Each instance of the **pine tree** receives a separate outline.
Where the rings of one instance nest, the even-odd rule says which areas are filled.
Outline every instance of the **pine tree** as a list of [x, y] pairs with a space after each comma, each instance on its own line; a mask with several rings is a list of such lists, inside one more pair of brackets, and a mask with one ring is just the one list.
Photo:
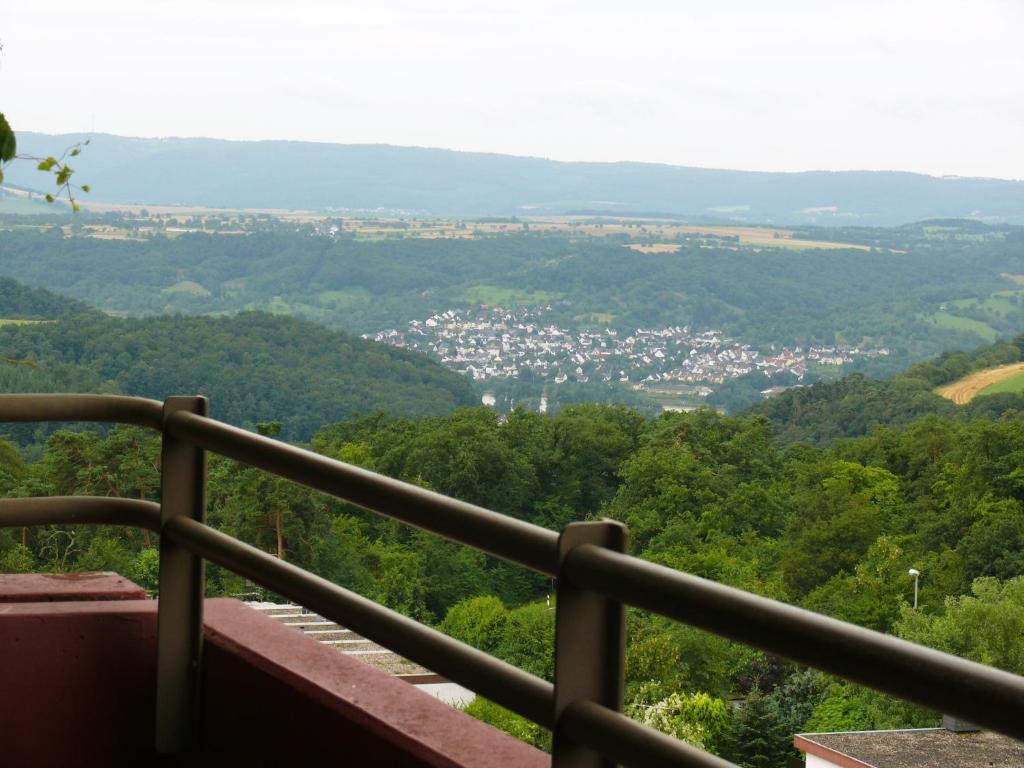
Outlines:
[[786, 764], [789, 741], [793, 735], [785, 733], [777, 708], [772, 700], [764, 695], [755, 687], [751, 691], [746, 701], [746, 706], [738, 711], [733, 718], [731, 759], [743, 768], [783, 768]]

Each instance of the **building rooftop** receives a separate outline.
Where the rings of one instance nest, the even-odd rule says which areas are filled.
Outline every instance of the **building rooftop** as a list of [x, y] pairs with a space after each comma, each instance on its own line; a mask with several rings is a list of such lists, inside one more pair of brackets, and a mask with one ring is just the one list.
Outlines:
[[986, 731], [956, 732], [942, 728], [798, 734], [794, 739], [794, 747], [840, 768], [1018, 768], [1024, 765], [1024, 743], [995, 733]]

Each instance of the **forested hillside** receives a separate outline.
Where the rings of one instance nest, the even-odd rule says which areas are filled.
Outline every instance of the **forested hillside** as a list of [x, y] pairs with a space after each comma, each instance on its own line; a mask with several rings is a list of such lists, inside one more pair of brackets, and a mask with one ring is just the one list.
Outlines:
[[[76, 165], [91, 180], [94, 199], [124, 203], [200, 205], [218, 207], [395, 210], [414, 212], [506, 215], [541, 210], [561, 212], [584, 208], [615, 212], [648, 211], [728, 217], [733, 220], [797, 223], [836, 217], [847, 223], [896, 224], [931, 217], [979, 216], [1022, 222], [1024, 182], [994, 179], [942, 178], [911, 173], [848, 171], [839, 172], [761, 173], [640, 163], [557, 162], [538, 158], [382, 145], [350, 145], [273, 141], [248, 142], [185, 138], [143, 139], [97, 134]], [[88, 137], [81, 135], [57, 136], [24, 132], [17, 137], [22, 151], [46, 157], [57, 147], [70, 146]], [[30, 170], [11, 168], [9, 182], [31, 186], [39, 183]]]
[[996, 228], [964, 222], [942, 222], [890, 230], [850, 230], [851, 240], [869, 243], [869, 250], [738, 247], [718, 239], [707, 243], [681, 239], [676, 253], [636, 251], [619, 237], [573, 237], [528, 232], [461, 239], [398, 238], [369, 241], [341, 232], [337, 237], [317, 236], [313, 230], [235, 235], [190, 233], [129, 241], [67, 236], [59, 229], [6, 231], [0, 241], [0, 271], [25, 283], [49, 288], [118, 314], [217, 313], [253, 309], [292, 314], [357, 333], [400, 327], [446, 309], [480, 304], [550, 306], [544, 317], [565, 327], [611, 327], [630, 333], [641, 327], [685, 325], [718, 329], [752, 345], [842, 344], [892, 347], [891, 364], [895, 370], [947, 349], [972, 347], [980, 341], [1016, 333], [1024, 319], [1024, 290], [1013, 279], [1024, 273], [1024, 232], [1018, 228]]
[[877, 427], [892, 427], [905, 425], [929, 414], [951, 420], [994, 419], [1016, 419], [1024, 415], [1024, 393], [1010, 392], [977, 397], [965, 406], [958, 406], [933, 392], [937, 386], [956, 380], [973, 371], [1019, 361], [1024, 355], [1024, 336], [1017, 336], [1012, 343], [1001, 342], [976, 348], [969, 352], [947, 352], [933, 360], [916, 364], [898, 375], [882, 380], [854, 374], [833, 382], [818, 382], [810, 386], [794, 388], [764, 402], [758, 393], [751, 412], [763, 415], [772, 422], [776, 436], [784, 443], [807, 442], [822, 445], [844, 438], [862, 437]]
[[[0, 317], [34, 314], [53, 320], [0, 323], [0, 392], [106, 392], [160, 398], [175, 394], [207, 394], [213, 416], [231, 423], [250, 426], [258, 422], [280, 421], [286, 437], [306, 440], [323, 423], [377, 410], [410, 416], [438, 415], [475, 401], [468, 381], [419, 355], [371, 342], [298, 319], [253, 312], [222, 318], [173, 316], [138, 319], [113, 318], [43, 292], [24, 289], [9, 282], [0, 283]], [[26, 425], [10, 428], [23, 440], [30, 439], [31, 428]]]
[[24, 321], [49, 320], [60, 316], [82, 311], [86, 308], [84, 304], [55, 294], [47, 290], [39, 288], [30, 288], [12, 279], [0, 277], [0, 323], [7, 321], [19, 322]]
[[[515, 410], [504, 423], [486, 408], [457, 410], [449, 416], [411, 420], [378, 415], [326, 426], [313, 437], [313, 447], [322, 453], [550, 527], [604, 514], [627, 522], [634, 553], [663, 564], [1022, 673], [1024, 653], [1024, 495], [1019, 476], [1024, 447], [1024, 420], [957, 421], [931, 416], [827, 448], [779, 446], [763, 416], [723, 417], [708, 410], [649, 419], [622, 407], [575, 406], [552, 418]], [[543, 605], [549, 581], [223, 459], [210, 457], [209, 521], [219, 528], [541, 675], [552, 675], [552, 612]], [[778, 766], [785, 762], [793, 732], [932, 725], [938, 716], [637, 611], [631, 615], [626, 700], [630, 715], [745, 764]], [[72, 431], [52, 435], [41, 460], [28, 465], [11, 446], [1, 445], [0, 491], [12, 495], [93, 494], [157, 498], [157, 439], [135, 428], [116, 428], [105, 437]], [[157, 585], [155, 540], [112, 528], [52, 527], [0, 533], [0, 570], [116, 570], [152, 588]], [[543, 747], [545, 733], [480, 700], [470, 711]], [[215, 594], [247, 590], [236, 578], [211, 566], [208, 585]], [[913, 611], [910, 566], [921, 571], [920, 609]], [[746, 709], [732, 709], [726, 699], [745, 697]]]

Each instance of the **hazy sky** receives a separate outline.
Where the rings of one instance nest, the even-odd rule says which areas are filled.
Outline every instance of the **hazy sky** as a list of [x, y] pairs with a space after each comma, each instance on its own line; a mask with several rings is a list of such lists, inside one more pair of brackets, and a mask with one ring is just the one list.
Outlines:
[[260, 0], [0, 1], [0, 107], [17, 130], [106, 132], [140, 136], [203, 136], [246, 139], [280, 138], [348, 143], [387, 143], [534, 155], [566, 160], [637, 160], [758, 170], [903, 169], [930, 173], [1024, 178], [1024, 0], [799, 2], [755, 0], [716, 2], [489, 2], [471, 1], [264, 2]]

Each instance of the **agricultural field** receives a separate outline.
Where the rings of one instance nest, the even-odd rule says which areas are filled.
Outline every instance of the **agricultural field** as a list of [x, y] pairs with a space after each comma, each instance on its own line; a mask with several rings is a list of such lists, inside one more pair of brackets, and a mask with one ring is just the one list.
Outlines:
[[638, 243], [630, 243], [624, 247], [637, 252], [646, 254], [655, 253], [675, 253], [679, 251], [681, 246], [677, 244], [665, 243], [642, 244]]
[[156, 205], [96, 202], [83, 199], [79, 201], [83, 211], [98, 213], [122, 213], [137, 216], [155, 215], [168, 216], [177, 220], [198, 216], [226, 216], [230, 218], [265, 215], [294, 220], [307, 221], [323, 218], [322, 214], [304, 210], [272, 209], [213, 208], [193, 206]]
[[942, 329], [961, 331], [975, 334], [988, 342], [995, 341], [1000, 335], [999, 331], [983, 322], [953, 314], [946, 311], [940, 310], [924, 319]]
[[[1017, 391], [1024, 387], [1024, 363], [1019, 362], [974, 372], [956, 381], [937, 388], [935, 392], [959, 405], [967, 404], [976, 397], [982, 394], [994, 394], [998, 392]], [[1018, 387], [1013, 389], [996, 389], [997, 386]]]
[[506, 307], [536, 305], [542, 305], [558, 299], [562, 294], [545, 291], [529, 291], [484, 284], [471, 286], [462, 291], [462, 298], [469, 303]]
[[988, 395], [1004, 393], [1019, 393], [1024, 392], [1024, 372], [1011, 376], [987, 387], [978, 394], [980, 395]]
[[[669, 239], [690, 237], [703, 235], [713, 239], [731, 240], [739, 246], [803, 249], [846, 249], [869, 250], [869, 246], [829, 241], [796, 239], [794, 230], [769, 227], [740, 226], [684, 225], [672, 220], [660, 219], [635, 219], [627, 220], [595, 217], [583, 220], [577, 217], [551, 216], [525, 219], [531, 231], [562, 232], [599, 237], [615, 235], [637, 238]], [[638, 247], [633, 249], [645, 252], [665, 252], [666, 243], [652, 243], [652, 251]]]
[[0, 326], [15, 325], [15, 326], [48, 323], [52, 323], [52, 320], [27, 319], [7, 318], [0, 318]]
[[203, 298], [211, 296], [211, 292], [203, 286], [193, 281], [187, 280], [182, 280], [175, 284], [161, 290], [163, 294], [177, 294]]
[[[484, 217], [475, 219], [353, 216], [341, 213], [304, 210], [207, 208], [191, 206], [154, 206], [100, 203], [80, 200], [83, 210], [95, 214], [121, 214], [131, 219], [123, 227], [105, 218], [79, 221], [81, 234], [100, 239], [141, 240], [158, 232], [170, 238], [197, 231], [214, 231], [220, 234], [241, 234], [266, 228], [270, 219], [284, 227], [313, 226], [335, 226], [361, 240], [373, 241], [400, 238], [433, 239], [474, 239], [480, 237], [528, 232], [597, 238], [618, 237], [636, 241], [626, 246], [642, 253], [673, 253], [680, 249], [679, 241], [707, 240], [714, 247], [780, 248], [797, 250], [818, 249], [844, 249], [871, 250], [867, 245], [799, 238], [793, 229], [752, 226], [687, 225], [673, 219], [655, 218], [620, 218], [608, 216], [588, 216]], [[4, 198], [0, 204], [31, 205], [31, 210], [5, 210], [0, 207], [0, 213], [54, 213], [54, 207], [39, 208], [43, 203], [15, 198]], [[71, 227], [64, 226], [67, 235]]]
[[1024, 291], [1017, 290], [996, 291], [987, 298], [982, 300], [974, 299], [962, 299], [951, 302], [953, 306], [959, 309], [976, 309], [1002, 315], [1007, 315], [1019, 313], [1024, 309]]

